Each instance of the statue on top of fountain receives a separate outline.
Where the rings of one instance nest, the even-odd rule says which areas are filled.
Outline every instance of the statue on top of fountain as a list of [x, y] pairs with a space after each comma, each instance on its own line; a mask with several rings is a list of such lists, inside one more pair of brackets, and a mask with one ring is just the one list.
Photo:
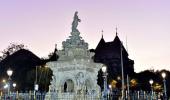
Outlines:
[[74, 35], [79, 35], [80, 33], [78, 29], [77, 30], [78, 22], [81, 22], [81, 19], [79, 19], [77, 10], [74, 15], [73, 21], [72, 24], [72, 30], [71, 34]]
[[[78, 13], [77, 10], [74, 14], [72, 25], [71, 37], [70, 35], [69, 38], [62, 42], [63, 47], [63, 51], [59, 52], [61, 54], [65, 54], [63, 57], [66, 55], [67, 56], [73, 57], [77, 57], [81, 56], [88, 57], [89, 53], [88, 52], [88, 43], [85, 42], [80, 35], [80, 33], [77, 27], [79, 22], [81, 21], [78, 16]], [[61, 55], [60, 54], [60, 59], [62, 59]]]

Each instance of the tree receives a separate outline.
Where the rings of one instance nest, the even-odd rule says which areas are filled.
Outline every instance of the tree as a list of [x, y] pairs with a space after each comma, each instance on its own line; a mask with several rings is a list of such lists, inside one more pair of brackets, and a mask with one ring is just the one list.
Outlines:
[[21, 49], [17, 51], [12, 54], [7, 56], [7, 57], [0, 61], [0, 79], [3, 79], [8, 77], [6, 73], [7, 69], [9, 69], [9, 67], [13, 70], [13, 74], [12, 74], [11, 78], [13, 82], [17, 83], [17, 85], [16, 90], [23, 91], [29, 90], [34, 87], [34, 82], [32, 82], [32, 84], [27, 83], [27, 77], [25, 76], [30, 75], [31, 75], [30, 71], [35, 69], [37, 65], [38, 66], [43, 65], [47, 62], [43, 62], [45, 61], [41, 59], [30, 51], [29, 50]]
[[2, 51], [2, 57], [0, 57], [0, 61], [1, 60], [12, 54], [17, 51], [21, 49], [24, 49], [25, 47], [25, 45], [24, 44], [10, 43], [10, 44], [7, 48]]
[[[39, 85], [39, 91], [44, 92], [45, 91], [46, 93], [49, 89], [50, 82], [52, 79], [52, 74], [53, 76], [52, 71], [52, 70], [44, 65], [40, 66], [36, 66], [37, 68], [37, 83], [35, 83]], [[29, 90], [33, 90], [34, 89], [33, 85], [34, 86], [36, 78], [36, 68], [32, 69], [31, 71], [27, 72], [27, 76], [26, 79], [27, 77], [26, 85], [27, 83], [29, 87], [30, 85]]]

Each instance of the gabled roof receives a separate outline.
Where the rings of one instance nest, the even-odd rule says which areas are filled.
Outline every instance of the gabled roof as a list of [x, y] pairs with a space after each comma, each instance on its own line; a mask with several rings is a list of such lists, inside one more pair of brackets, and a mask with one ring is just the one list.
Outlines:
[[119, 50], [120, 50], [121, 46], [122, 47], [123, 55], [128, 56], [128, 54], [126, 50], [123, 45], [122, 41], [119, 39], [118, 35], [116, 35], [116, 36], [112, 43], [113, 44], [112, 48]]
[[105, 45], [105, 40], [103, 39], [103, 35], [97, 46], [95, 50], [99, 50], [103, 48]]
[[95, 54], [96, 52], [98, 56], [98, 54], [102, 55], [100, 54], [104, 55], [102, 54], [107, 55], [120, 55], [121, 45], [123, 50], [123, 55], [126, 56], [128, 56], [128, 54], [121, 41], [117, 35], [116, 35], [113, 41], [109, 42], [104, 42], [106, 41], [102, 38], [104, 37], [102, 37], [95, 50]]

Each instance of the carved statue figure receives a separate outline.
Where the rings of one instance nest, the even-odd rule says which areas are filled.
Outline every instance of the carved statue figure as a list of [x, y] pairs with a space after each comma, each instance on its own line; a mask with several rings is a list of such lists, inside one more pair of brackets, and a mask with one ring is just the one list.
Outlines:
[[81, 22], [80, 18], [79, 20], [77, 13], [78, 14], [77, 10], [74, 15], [74, 19], [72, 23], [72, 32], [75, 32], [79, 30], [77, 30], [78, 22]]
[[80, 72], [76, 75], [77, 79], [77, 84], [80, 90], [81, 88], [82, 90], [84, 83], [84, 74], [81, 72]]

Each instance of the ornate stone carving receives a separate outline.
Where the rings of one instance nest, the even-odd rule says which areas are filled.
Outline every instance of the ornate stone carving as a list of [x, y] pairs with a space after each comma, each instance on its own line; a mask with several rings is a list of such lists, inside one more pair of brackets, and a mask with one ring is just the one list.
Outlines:
[[77, 85], [79, 90], [82, 90], [84, 85], [85, 80], [84, 77], [85, 77], [83, 73], [84, 72], [79, 72], [76, 76]]
[[67, 40], [62, 42], [63, 50], [62, 51], [59, 51], [60, 53], [59, 54], [65, 54], [65, 55], [59, 55], [60, 58], [58, 59], [63, 58], [63, 56], [67, 56], [67, 57], [64, 57], [64, 58], [68, 58], [68, 55], [69, 57], [83, 56], [86, 57], [90, 55], [88, 52], [88, 43], [85, 42], [82, 38], [81, 36], [79, 36], [80, 34], [79, 30], [77, 29], [77, 26], [78, 26], [78, 22], [82, 21], [79, 19], [77, 14], [78, 14], [78, 12], [75, 12], [75, 14], [74, 14], [74, 18], [72, 23], [72, 32], [71, 32], [71, 36], [69, 36], [69, 39], [66, 39]]
[[[83, 95], [92, 95], [96, 98], [99, 97], [95, 94], [91, 94], [93, 93], [90, 91], [95, 91], [100, 92], [100, 88], [97, 84], [97, 77], [98, 71], [101, 67], [103, 65], [95, 63], [94, 63], [90, 56], [94, 56], [88, 51], [88, 43], [85, 42], [79, 35], [80, 33], [77, 28], [78, 22], [80, 22], [80, 20], [77, 15], [78, 12], [76, 12], [74, 16], [74, 19], [72, 25], [72, 29], [71, 36], [68, 37], [70, 38], [62, 42], [63, 48], [63, 49], [58, 51], [59, 58], [58, 61], [50, 62], [47, 63], [47, 67], [48, 66], [53, 70], [53, 74], [54, 76], [50, 86], [51, 86], [51, 90], [55, 90], [58, 91], [56, 96], [60, 98], [64, 98], [66, 96], [64, 91], [64, 85], [65, 83], [70, 83], [65, 81], [67, 80], [71, 80], [72, 82], [73, 93], [73, 98], [68, 99], [71, 100], [82, 100]], [[69, 84], [66, 85], [67, 89], [69, 89]], [[45, 99], [48, 100], [57, 100], [55, 99]], [[80, 97], [75, 96], [77, 95], [77, 93]], [[62, 99], [65, 100], [69, 100], [67, 99]], [[81, 95], [79, 95], [80, 92]]]
[[78, 28], [77, 30], [78, 22], [82, 22], [81, 21], [78, 16], [77, 14], [78, 14], [77, 10], [74, 15], [73, 21], [72, 24], [72, 33], [76, 33], [72, 35], [77, 35], [78, 32], [79, 34]]

